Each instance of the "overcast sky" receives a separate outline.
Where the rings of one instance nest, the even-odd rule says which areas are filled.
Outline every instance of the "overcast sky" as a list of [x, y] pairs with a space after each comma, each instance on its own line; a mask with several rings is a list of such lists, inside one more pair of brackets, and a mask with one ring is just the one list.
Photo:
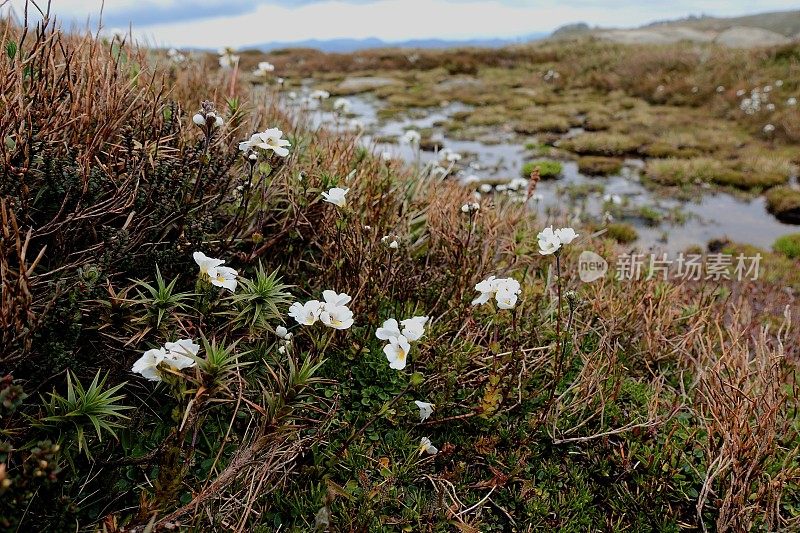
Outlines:
[[[799, 0], [457, 0], [105, 0], [103, 25], [106, 29], [125, 28], [132, 23], [134, 35], [156, 45], [186, 47], [240, 47], [275, 41], [298, 41], [310, 39], [360, 38], [375, 37], [388, 41], [428, 38], [458, 39], [496, 37], [514, 37], [549, 31], [567, 23], [582, 22], [607, 27], [631, 27], [657, 20], [679, 18], [691, 15], [733, 16], [798, 8]], [[66, 25], [96, 25], [103, 0], [52, 0], [52, 8]], [[19, 14], [26, 0], [0, 0]], [[35, 0], [38, 5], [47, 6], [47, 0]]]

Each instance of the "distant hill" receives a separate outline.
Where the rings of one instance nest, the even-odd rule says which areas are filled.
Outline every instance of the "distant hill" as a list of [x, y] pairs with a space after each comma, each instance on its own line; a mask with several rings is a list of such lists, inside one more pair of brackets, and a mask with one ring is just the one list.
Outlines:
[[534, 33], [529, 35], [515, 38], [475, 39], [461, 40], [423, 39], [394, 42], [385, 41], [377, 38], [320, 40], [315, 39], [302, 41], [288, 42], [270, 42], [248, 47], [266, 52], [278, 49], [295, 48], [311, 48], [328, 52], [346, 53], [364, 49], [379, 48], [418, 48], [429, 49], [463, 47], [474, 47], [497, 48], [509, 45], [541, 39], [546, 37], [548, 33]]
[[720, 32], [735, 27], [745, 27], [758, 28], [774, 32], [790, 38], [800, 35], [800, 10], [773, 12], [730, 18], [719, 18], [707, 16], [693, 17], [668, 21], [661, 21], [650, 24], [644, 27], [682, 26], [700, 30], [707, 30]]

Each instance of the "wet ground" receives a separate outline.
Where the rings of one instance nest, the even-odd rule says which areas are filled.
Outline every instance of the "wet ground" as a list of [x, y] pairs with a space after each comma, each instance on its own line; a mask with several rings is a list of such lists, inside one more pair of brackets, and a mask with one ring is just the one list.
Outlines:
[[[616, 214], [615, 220], [633, 225], [640, 236], [631, 246], [640, 250], [657, 249], [673, 253], [694, 246], [705, 247], [710, 240], [723, 239], [769, 248], [779, 236], [800, 231], [800, 227], [782, 223], [767, 212], [763, 195], [749, 198], [711, 190], [691, 200], [680, 200], [665, 195], [664, 191], [646, 187], [640, 181], [642, 160], [628, 159], [618, 174], [606, 177], [592, 177], [580, 173], [576, 162], [564, 159], [562, 176], [556, 180], [541, 180], [536, 190], [537, 197], [529, 201], [530, 209], [536, 209], [545, 221], [557, 214], [570, 217], [578, 227], [582, 220], [603, 218], [608, 211]], [[311, 115], [312, 122], [326, 127], [362, 131], [360, 141], [377, 153], [404, 160], [421, 168], [449, 167], [448, 179], [456, 179], [477, 189], [480, 183], [498, 183], [520, 177], [524, 162], [542, 159], [526, 149], [512, 133], [488, 133], [477, 140], [460, 140], [449, 137], [442, 126], [453, 114], [467, 107], [457, 101], [437, 108], [414, 110], [411, 117], [380, 119], [377, 112], [383, 104], [373, 95], [348, 96], [349, 108], [347, 115], [315, 109]], [[434, 151], [421, 150], [401, 140], [406, 130], [433, 130], [432, 139], [440, 142], [442, 148], [460, 154], [462, 158], [451, 166]], [[289, 100], [290, 105], [315, 108], [318, 104], [308, 101], [304, 92]], [[483, 186], [484, 194], [498, 194], [497, 190]], [[384, 142], [395, 138], [398, 142]]]

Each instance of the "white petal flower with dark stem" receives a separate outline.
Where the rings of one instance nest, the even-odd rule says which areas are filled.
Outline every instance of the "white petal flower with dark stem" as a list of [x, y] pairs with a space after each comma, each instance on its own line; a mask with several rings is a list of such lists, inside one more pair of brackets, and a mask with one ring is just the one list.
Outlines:
[[337, 306], [328, 304], [324, 304], [323, 309], [320, 314], [320, 319], [326, 326], [341, 330], [347, 329], [353, 325], [354, 321], [352, 312], [347, 306]]
[[537, 236], [539, 248], [539, 253], [542, 255], [550, 255], [558, 251], [561, 246], [561, 242], [553, 230], [552, 226], [550, 226], [541, 231]]
[[432, 445], [432, 443], [430, 439], [426, 437], [422, 437], [420, 441], [420, 454], [426, 453], [430, 455], [434, 455], [438, 453], [438, 448]]
[[225, 263], [225, 261], [220, 259], [212, 258], [207, 256], [202, 252], [197, 251], [193, 253], [193, 258], [200, 268], [200, 276], [210, 276], [210, 271], [215, 268], [216, 268]]
[[429, 418], [432, 413], [434, 409], [434, 405], [430, 403], [415, 400], [414, 402], [419, 409], [420, 419], [421, 422]]
[[218, 266], [211, 269], [209, 272], [210, 281], [213, 286], [222, 287], [234, 293], [238, 283], [237, 280], [238, 272], [233, 268], [222, 266]]
[[425, 333], [425, 326], [430, 317], [427, 316], [417, 316], [403, 320], [399, 324], [403, 326], [402, 334], [408, 341], [416, 341], [423, 337]]
[[521, 292], [521, 288], [519, 282], [512, 278], [498, 278], [491, 276], [475, 285], [475, 289], [481, 294], [472, 301], [472, 305], [481, 305], [487, 303], [492, 298], [496, 299], [498, 309], [513, 309], [517, 302], [518, 296]]
[[325, 202], [331, 203], [339, 207], [344, 207], [346, 204], [346, 195], [350, 188], [344, 188], [334, 187], [326, 192], [321, 193]]
[[383, 349], [384, 352], [389, 362], [390, 368], [398, 370], [405, 369], [408, 354], [410, 351], [410, 346], [408, 340], [403, 336], [401, 335], [396, 337], [389, 337], [389, 343]]
[[574, 230], [574, 229], [568, 227], [566, 228], [562, 228], [555, 230], [555, 234], [561, 243], [561, 245], [567, 245], [574, 241], [578, 236]]
[[271, 150], [277, 155], [281, 157], [286, 157], [289, 153], [288, 149], [291, 145], [290, 141], [283, 139], [283, 131], [277, 128], [271, 128], [264, 131], [253, 134], [250, 139], [239, 143], [239, 149], [244, 152], [258, 148], [267, 151]]
[[295, 302], [289, 308], [288, 315], [296, 320], [300, 325], [313, 325], [319, 318], [323, 304], [317, 300], [311, 300], [305, 303]]
[[161, 376], [158, 371], [158, 366], [167, 356], [167, 351], [162, 347], [160, 348], [147, 350], [132, 366], [132, 371], [141, 375], [146, 379], [157, 382], [162, 381]]
[[381, 327], [377, 328], [375, 334], [378, 339], [383, 340], [387, 340], [401, 336], [399, 325], [396, 319], [392, 318], [385, 321]]

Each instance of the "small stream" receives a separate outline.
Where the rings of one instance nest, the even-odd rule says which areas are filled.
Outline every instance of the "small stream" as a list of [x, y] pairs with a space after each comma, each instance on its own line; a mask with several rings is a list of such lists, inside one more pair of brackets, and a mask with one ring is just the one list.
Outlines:
[[[705, 247], [710, 240], [725, 239], [769, 249], [777, 238], [786, 234], [800, 232], [800, 227], [780, 222], [767, 212], [764, 196], [746, 199], [722, 192], [711, 191], [690, 201], [667, 198], [643, 185], [639, 180], [644, 161], [629, 158], [618, 174], [606, 177], [592, 177], [579, 173], [576, 161], [560, 160], [563, 166], [562, 177], [556, 180], [541, 180], [536, 190], [538, 197], [528, 202], [547, 222], [556, 215], [567, 216], [577, 227], [585, 219], [601, 219], [608, 210], [616, 215], [615, 220], [633, 225], [640, 237], [629, 246], [643, 251], [656, 249], [670, 253], [677, 253], [691, 246]], [[419, 151], [409, 144], [380, 142], [375, 139], [401, 138], [406, 130], [433, 129], [432, 139], [442, 142], [442, 147], [462, 155], [462, 159], [454, 166], [450, 176], [463, 182], [496, 182], [520, 177], [523, 162], [547, 158], [532, 155], [511, 133], [499, 132], [495, 137], [476, 140], [461, 140], [450, 138], [441, 126], [455, 113], [470, 108], [464, 104], [456, 102], [414, 113], [412, 117], [381, 120], [377, 113], [383, 103], [372, 95], [347, 96], [350, 108], [346, 119], [333, 112], [318, 110], [311, 112], [312, 124], [334, 129], [356, 128], [350, 121], [358, 121], [364, 128], [360, 141], [366, 146], [371, 146], [377, 154], [385, 153], [413, 164], [435, 164], [441, 158], [433, 151]], [[662, 215], [662, 220], [657, 223], [641, 215], [642, 208]], [[286, 101], [291, 106], [309, 106], [303, 98]], [[608, 195], [614, 195], [621, 205], [609, 204]], [[582, 131], [576, 127], [573, 135]]]

